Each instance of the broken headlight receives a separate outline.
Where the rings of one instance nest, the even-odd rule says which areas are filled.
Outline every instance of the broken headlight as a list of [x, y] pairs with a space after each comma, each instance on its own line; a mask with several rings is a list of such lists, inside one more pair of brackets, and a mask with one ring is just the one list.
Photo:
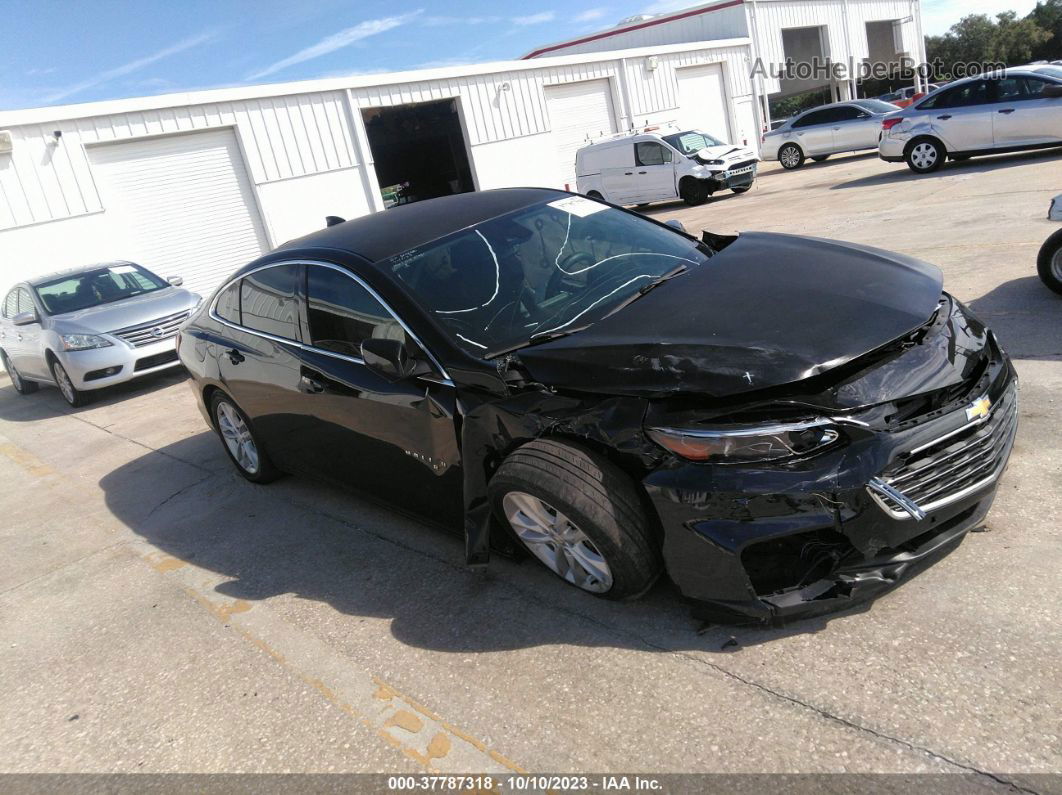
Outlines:
[[805, 422], [764, 425], [732, 425], [709, 428], [649, 428], [646, 433], [653, 441], [672, 452], [691, 461], [713, 463], [747, 463], [769, 461], [805, 455], [818, 451], [836, 442], [840, 437], [840, 430], [829, 420], [814, 420]]

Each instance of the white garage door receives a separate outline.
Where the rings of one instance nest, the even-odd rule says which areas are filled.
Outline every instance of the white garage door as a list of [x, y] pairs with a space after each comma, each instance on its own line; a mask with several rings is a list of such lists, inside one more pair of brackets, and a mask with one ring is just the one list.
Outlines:
[[727, 108], [725, 88], [721, 65], [709, 65], [676, 69], [679, 91], [679, 122], [683, 127], [701, 130], [727, 142], [733, 143]]
[[220, 130], [102, 145], [89, 149], [95, 176], [107, 214], [114, 214], [115, 228], [119, 230], [126, 257], [165, 277], [183, 276], [186, 287], [205, 296], [234, 270], [261, 255], [267, 248], [246, 170], [233, 131]]
[[545, 87], [544, 90], [554, 143], [558, 159], [557, 163], [558, 187], [568, 184], [571, 190], [575, 190], [575, 152], [586, 143], [587, 136], [594, 138], [617, 131], [611, 91], [608, 78]]

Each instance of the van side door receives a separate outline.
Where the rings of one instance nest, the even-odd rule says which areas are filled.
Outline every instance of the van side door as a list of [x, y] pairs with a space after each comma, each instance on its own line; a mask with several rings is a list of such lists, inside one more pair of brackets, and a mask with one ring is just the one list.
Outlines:
[[601, 177], [608, 201], [620, 205], [633, 203], [636, 189], [634, 151], [634, 145], [630, 142], [623, 142], [618, 145], [603, 147], [601, 153]]
[[672, 150], [661, 143], [654, 141], [642, 141], [635, 143], [635, 197], [631, 203], [643, 203], [675, 198], [678, 196], [675, 181], [675, 171]]

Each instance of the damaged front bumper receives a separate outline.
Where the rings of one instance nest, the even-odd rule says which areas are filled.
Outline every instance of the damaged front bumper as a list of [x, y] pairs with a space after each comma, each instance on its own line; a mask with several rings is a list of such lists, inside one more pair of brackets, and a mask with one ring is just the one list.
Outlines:
[[[695, 615], [705, 620], [773, 624], [841, 610], [874, 598], [934, 562], [957, 545], [966, 532], [982, 523], [992, 504], [999, 479], [1007, 464], [1017, 427], [1017, 382], [1011, 363], [1001, 354], [957, 409], [931, 415], [897, 430], [854, 425], [848, 444], [839, 450], [780, 467], [720, 466], [680, 463], [654, 471], [643, 481], [664, 528], [664, 555], [670, 576], [693, 603]], [[870, 487], [872, 483], [892, 485], [884, 491]]]

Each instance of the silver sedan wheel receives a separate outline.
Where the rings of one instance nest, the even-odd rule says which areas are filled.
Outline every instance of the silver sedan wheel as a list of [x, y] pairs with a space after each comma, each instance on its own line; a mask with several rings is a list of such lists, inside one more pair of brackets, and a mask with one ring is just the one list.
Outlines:
[[5, 356], [4, 361], [10, 378], [15, 389], [20, 392], [22, 391], [22, 380], [17, 370]]
[[1062, 247], [1059, 247], [1054, 253], [1051, 260], [1051, 272], [1054, 278], [1060, 282], [1062, 282]]
[[259, 458], [256, 446], [249, 429], [241, 416], [231, 404], [223, 401], [217, 405], [217, 421], [223, 439], [232, 457], [243, 470], [249, 474], [257, 474], [259, 467]]
[[56, 361], [53, 365], [53, 373], [55, 377], [57, 385], [61, 393], [68, 403], [74, 404], [76, 397], [75, 391], [72, 383], [67, 373], [61, 364]]
[[919, 169], [927, 169], [932, 167], [936, 162], [938, 158], [938, 152], [937, 147], [929, 143], [923, 142], [914, 146], [911, 151], [911, 162]]
[[783, 147], [783, 148], [780, 158], [782, 165], [788, 168], [794, 168], [799, 164], [800, 158], [798, 150], [793, 146]]
[[514, 531], [529, 550], [550, 569], [568, 582], [584, 590], [595, 593], [604, 593], [612, 587], [613, 578], [607, 562], [590, 539], [570, 520], [559, 511], [540, 499], [524, 492], [513, 491], [506, 494], [502, 501], [503, 510]]

